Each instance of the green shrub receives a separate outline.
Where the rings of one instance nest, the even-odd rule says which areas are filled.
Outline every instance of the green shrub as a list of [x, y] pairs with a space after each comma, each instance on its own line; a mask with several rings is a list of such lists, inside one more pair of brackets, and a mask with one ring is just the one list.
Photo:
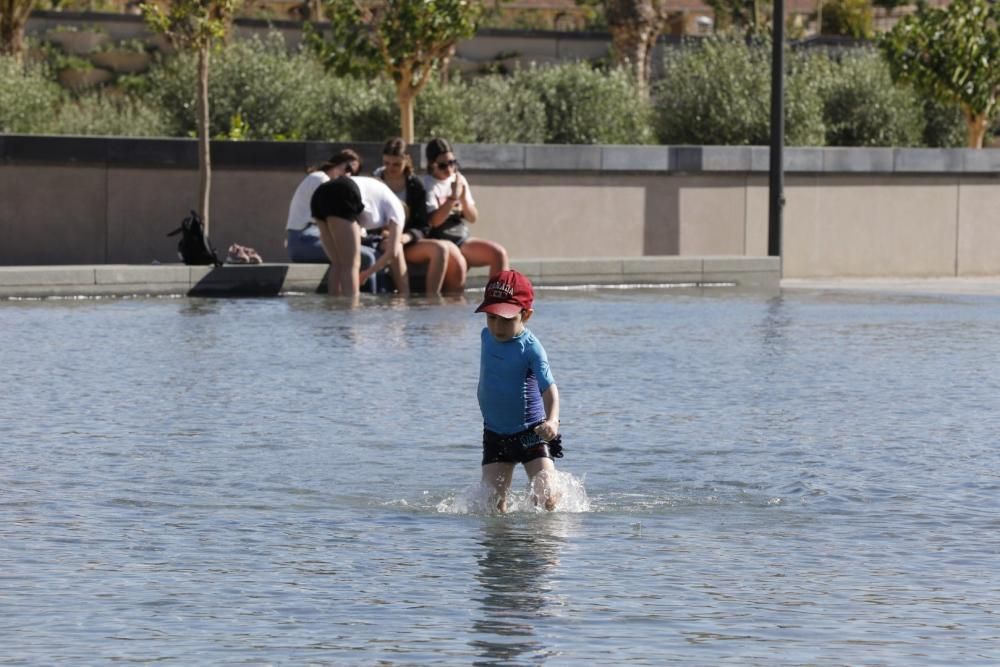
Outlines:
[[873, 19], [874, 13], [869, 0], [826, 0], [822, 6], [822, 18], [821, 33], [827, 35], [837, 35], [851, 37], [858, 39], [871, 39], [874, 33], [873, 26]]
[[491, 75], [473, 79], [466, 88], [464, 93], [466, 114], [471, 136], [466, 141], [491, 144], [520, 143], [536, 144], [545, 142], [546, 135], [546, 107], [535, 89], [520, 86], [511, 78], [498, 75]]
[[585, 63], [577, 63], [519, 70], [513, 75], [512, 86], [522, 88], [536, 95], [544, 105], [546, 117], [545, 142], [557, 144], [648, 144], [653, 140], [649, 103], [639, 92], [627, 72], [619, 69], [604, 72], [595, 70]]
[[[450, 141], [457, 143], [466, 143], [472, 141], [473, 136], [470, 123], [470, 110], [466, 108], [467, 97], [465, 84], [460, 81], [454, 81], [444, 85], [437, 76], [433, 76], [416, 100], [414, 119], [416, 141], [425, 141], [434, 137], [448, 137]], [[395, 128], [399, 127], [398, 111], [393, 124]], [[392, 108], [397, 109], [395, 102]]]
[[52, 80], [46, 66], [38, 64], [22, 64], [11, 56], [0, 56], [0, 133], [41, 133], [46, 131], [54, 115], [62, 97], [61, 88]]
[[921, 144], [925, 124], [921, 100], [911, 87], [893, 84], [887, 64], [877, 52], [866, 50], [846, 55], [838, 61], [831, 60], [824, 55], [813, 56], [812, 60], [816, 63], [815, 71], [824, 73], [816, 78], [820, 83], [826, 129], [826, 144], [832, 146], [916, 146]]
[[[768, 145], [770, 136], [770, 46], [766, 43], [748, 45], [742, 40], [731, 37], [714, 37], [697, 44], [688, 43], [667, 53], [664, 64], [664, 75], [654, 88], [655, 124], [659, 140], [666, 144], [726, 145]], [[822, 145], [823, 139], [822, 102], [812, 69], [807, 61], [790, 54], [787, 60], [785, 115], [786, 142], [790, 145]]]
[[303, 139], [344, 142], [349, 141], [379, 141], [387, 137], [387, 128], [398, 127], [398, 114], [395, 110], [395, 97], [392, 84], [387, 81], [368, 81], [347, 77], [337, 77], [322, 70], [307, 85], [308, 93], [302, 101], [300, 108]]
[[[400, 134], [400, 115], [394, 84], [385, 77], [371, 81], [326, 74], [312, 84], [315, 95], [305, 103], [303, 131], [306, 138], [336, 141], [381, 141]], [[417, 141], [436, 136], [446, 136], [457, 142], [465, 142], [470, 136], [466, 112], [463, 108], [463, 87], [461, 83], [442, 86], [433, 78], [416, 99], [414, 113], [415, 135]]]
[[[805, 146], [821, 146], [824, 142], [826, 130], [823, 115], [823, 102], [820, 85], [811, 66], [810, 58], [792, 51], [786, 54], [785, 115], [786, 142], [790, 145]], [[770, 82], [768, 88], [768, 103], [770, 108]]]
[[922, 141], [925, 146], [947, 148], [966, 147], [967, 141], [967, 126], [962, 112], [959, 106], [954, 104], [947, 104], [931, 98], [925, 98], [922, 105], [925, 124]]
[[[281, 35], [273, 34], [266, 39], [254, 38], [232, 42], [213, 54], [210, 63], [209, 104], [211, 136], [229, 136], [234, 129], [234, 119], [240, 119], [246, 132], [246, 138], [261, 139], [288, 138], [303, 138], [303, 107], [309, 105], [308, 96], [314, 91], [316, 82], [327, 75], [312, 57], [302, 54], [287, 54]], [[174, 133], [180, 136], [190, 136], [196, 132], [196, 63], [194, 54], [183, 52], [161, 61], [151, 69], [149, 76], [150, 97], [153, 103], [170, 112], [170, 123]]]
[[168, 120], [165, 113], [151, 107], [140, 100], [96, 94], [91, 94], [77, 99], [67, 98], [51, 126], [50, 131], [55, 134], [139, 137], [170, 136]]

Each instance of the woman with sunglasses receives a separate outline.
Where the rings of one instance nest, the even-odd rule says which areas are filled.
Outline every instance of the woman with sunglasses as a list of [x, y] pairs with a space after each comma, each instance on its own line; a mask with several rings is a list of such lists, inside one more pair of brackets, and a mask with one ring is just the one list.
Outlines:
[[[294, 192], [290, 205], [286, 227], [286, 245], [290, 261], [296, 263], [330, 263], [330, 256], [322, 244], [321, 233], [311, 214], [310, 203], [313, 194], [322, 183], [347, 175], [358, 174], [361, 168], [361, 160], [359, 155], [351, 149], [345, 149], [334, 155], [327, 161], [310, 170]], [[362, 271], [375, 263], [376, 255], [374, 248], [365, 246], [361, 250], [360, 259]], [[375, 292], [376, 280], [373, 275], [363, 286], [366, 291]]]
[[429, 232], [425, 188], [423, 182], [414, 173], [406, 142], [402, 138], [396, 137], [386, 141], [382, 152], [383, 166], [375, 170], [374, 176], [385, 182], [407, 207], [407, 216], [403, 234], [403, 251], [407, 264], [426, 264], [425, 290], [428, 295], [463, 291], [466, 272], [466, 262], [457, 246], [447, 241], [429, 238]]
[[467, 224], [474, 224], [478, 218], [478, 212], [467, 181], [458, 169], [458, 164], [451, 146], [445, 139], [436, 138], [429, 141], [425, 149], [425, 154], [430, 173], [426, 178], [428, 220], [431, 237], [450, 241], [456, 245], [470, 267], [488, 266], [490, 276], [509, 269], [508, 253], [500, 244], [467, 235]]

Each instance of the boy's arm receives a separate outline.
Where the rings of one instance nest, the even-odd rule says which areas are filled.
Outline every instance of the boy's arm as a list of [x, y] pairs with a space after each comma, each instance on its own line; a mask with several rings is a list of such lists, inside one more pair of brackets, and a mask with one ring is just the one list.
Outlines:
[[546, 441], [551, 441], [558, 435], [559, 425], [559, 413], [560, 411], [558, 390], [556, 384], [551, 384], [542, 395], [546, 418], [544, 422], [535, 427], [535, 433], [541, 438]]

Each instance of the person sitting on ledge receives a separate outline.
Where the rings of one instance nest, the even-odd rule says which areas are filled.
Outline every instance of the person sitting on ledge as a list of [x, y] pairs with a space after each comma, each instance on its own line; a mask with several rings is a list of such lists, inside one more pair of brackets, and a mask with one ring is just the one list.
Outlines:
[[437, 239], [430, 239], [426, 203], [426, 192], [422, 180], [414, 174], [406, 142], [397, 136], [386, 141], [382, 151], [383, 166], [375, 170], [374, 176], [386, 183], [406, 207], [406, 221], [403, 234], [403, 252], [408, 265], [426, 263], [425, 291], [427, 295], [436, 296], [442, 293], [459, 293], [463, 291], [466, 275], [466, 262], [459, 249], [454, 243]]
[[427, 197], [428, 223], [430, 228], [429, 238], [443, 240], [456, 244], [469, 267], [487, 266], [490, 276], [509, 269], [508, 255], [504, 247], [493, 241], [469, 236], [469, 226], [478, 220], [478, 212], [469, 184], [464, 175], [459, 172], [459, 164], [449, 142], [442, 138], [433, 138], [426, 144], [425, 153], [429, 173], [424, 180]]

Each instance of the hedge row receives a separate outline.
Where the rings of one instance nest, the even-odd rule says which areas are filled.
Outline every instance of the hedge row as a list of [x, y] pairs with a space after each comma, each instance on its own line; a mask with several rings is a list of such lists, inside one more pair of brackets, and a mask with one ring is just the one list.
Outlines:
[[[624, 71], [596, 69], [585, 63], [522, 69], [510, 75], [488, 75], [444, 84], [434, 78], [417, 100], [415, 123], [418, 140], [444, 135], [459, 143], [670, 144], [760, 145], [768, 143], [770, 47], [719, 38], [669, 51], [661, 74], [648, 99], [638, 93]], [[333, 77], [308, 53], [288, 54], [280, 36], [233, 42], [213, 56], [210, 86], [211, 134], [216, 137], [285, 140], [378, 141], [398, 132], [398, 113], [392, 83]], [[911, 88], [893, 83], [878, 52], [858, 51], [836, 59], [825, 54], [788, 54], [786, 115], [788, 145], [888, 146], [959, 146], [965, 138], [960, 112], [920, 99]], [[158, 61], [146, 76], [127, 78], [121, 86], [75, 97], [61, 91], [43, 65], [19, 65], [8, 58], [0, 58], [0, 132], [145, 136], [192, 136], [195, 130], [195, 67], [191, 56], [183, 54]]]

